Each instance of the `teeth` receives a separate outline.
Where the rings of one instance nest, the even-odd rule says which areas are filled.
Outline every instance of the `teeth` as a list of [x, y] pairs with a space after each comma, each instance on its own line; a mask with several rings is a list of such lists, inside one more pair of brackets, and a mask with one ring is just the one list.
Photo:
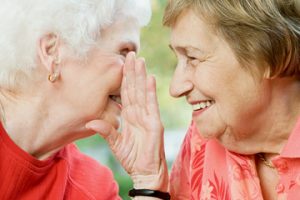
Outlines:
[[208, 107], [212, 104], [210, 101], [207, 101], [206, 104], [207, 108]]
[[200, 105], [201, 110], [202, 109], [206, 107], [206, 103], [205, 102], [201, 102]]
[[201, 104], [196, 104], [192, 105], [194, 111], [197, 110], [199, 110], [201, 108], [200, 105]]
[[203, 109], [208, 107], [212, 105], [213, 103], [213, 102], [209, 100], [210, 101], [203, 102], [196, 104], [192, 105], [194, 111]]

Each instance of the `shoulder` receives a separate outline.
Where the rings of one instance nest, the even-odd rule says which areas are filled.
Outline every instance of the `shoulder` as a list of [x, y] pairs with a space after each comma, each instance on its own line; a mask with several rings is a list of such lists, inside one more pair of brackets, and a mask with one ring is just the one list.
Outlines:
[[118, 199], [118, 185], [114, 179], [112, 171], [107, 167], [101, 164], [97, 161], [90, 157], [80, 152], [75, 144], [70, 144], [65, 147], [64, 151], [62, 151], [61, 156], [65, 159], [68, 164], [69, 176], [69, 184], [75, 189], [81, 191], [98, 199], [101, 197], [101, 199]]

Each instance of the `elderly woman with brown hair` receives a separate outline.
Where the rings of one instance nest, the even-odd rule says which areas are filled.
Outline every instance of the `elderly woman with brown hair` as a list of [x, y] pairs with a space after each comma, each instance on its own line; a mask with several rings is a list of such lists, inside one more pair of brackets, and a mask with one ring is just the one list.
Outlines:
[[164, 18], [164, 24], [171, 28], [171, 47], [178, 59], [178, 64], [175, 71], [170, 88], [171, 95], [175, 97], [186, 97], [187, 102], [193, 107], [193, 122], [184, 141], [178, 157], [173, 166], [171, 177], [171, 194], [176, 199], [298, 199], [300, 195], [300, 94], [300, 2], [296, 0], [271, 0], [267, 1], [239, 0], [218, 1], [214, 0], [170, 0]]
[[[47, 199], [51, 200], [66, 199], [82, 200], [87, 199], [97, 199], [106, 200], [121, 199], [118, 195], [118, 187], [110, 170], [87, 156], [81, 153], [73, 143], [75, 140], [95, 134], [93, 127], [94, 121], [113, 127], [117, 129], [119, 125], [119, 117], [121, 112], [120, 97], [120, 89], [122, 81], [124, 65], [136, 65], [145, 71], [144, 60], [133, 58], [133, 53], [127, 54], [131, 51], [138, 51], [140, 28], [149, 22], [151, 14], [150, 1], [121, 0], [2, 0], [0, 8], [0, 96], [1, 114], [0, 137], [0, 200], [20, 199], [24, 200]], [[153, 183], [154, 179], [147, 179], [147, 176], [155, 177], [155, 173], [142, 164], [132, 166], [128, 164], [127, 160], [134, 160], [127, 155], [121, 160], [125, 168], [132, 177], [136, 188], [152, 189], [155, 194], [159, 194], [158, 181]], [[130, 114], [124, 117], [124, 126], [130, 129], [131, 125], [126, 123], [130, 118]], [[149, 78], [148, 85], [153, 88], [153, 78]], [[140, 156], [137, 160], [143, 163], [144, 157]], [[136, 130], [132, 130], [127, 134], [134, 134]], [[152, 182], [156, 187], [151, 188]]]
[[[172, 199], [256, 199], [299, 199], [300, 195], [300, 41], [300, 0], [268, 0], [264, 1], [250, 0], [170, 0], [165, 11], [164, 24], [171, 28], [171, 48], [177, 56], [178, 62], [170, 87], [170, 94], [175, 97], [184, 97], [193, 109], [193, 121], [184, 140], [178, 156], [173, 166], [170, 178], [170, 190]], [[161, 143], [161, 136], [155, 139]]]

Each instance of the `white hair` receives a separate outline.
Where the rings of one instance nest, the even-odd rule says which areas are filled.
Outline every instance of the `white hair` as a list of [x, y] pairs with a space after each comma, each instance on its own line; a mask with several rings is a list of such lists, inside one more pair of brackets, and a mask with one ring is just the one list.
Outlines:
[[27, 73], [35, 67], [37, 51], [36, 47], [40, 37], [49, 33], [56, 33], [77, 55], [84, 55], [95, 42], [101, 38], [101, 30], [115, 21], [119, 18], [130, 17], [136, 19], [140, 26], [144, 26], [149, 22], [151, 15], [150, 0], [0, 0], [0, 87], [7, 87], [16, 83], [17, 76], [20, 72]]

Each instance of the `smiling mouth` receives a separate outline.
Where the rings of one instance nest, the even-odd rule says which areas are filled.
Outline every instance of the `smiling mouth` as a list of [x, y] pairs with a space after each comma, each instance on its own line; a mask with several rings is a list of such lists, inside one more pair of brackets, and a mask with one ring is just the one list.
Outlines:
[[206, 100], [208, 101], [203, 101], [192, 105], [193, 111], [199, 111], [209, 107], [215, 103], [213, 100]]
[[118, 104], [122, 105], [121, 96], [119, 95], [110, 95], [109, 98]]

